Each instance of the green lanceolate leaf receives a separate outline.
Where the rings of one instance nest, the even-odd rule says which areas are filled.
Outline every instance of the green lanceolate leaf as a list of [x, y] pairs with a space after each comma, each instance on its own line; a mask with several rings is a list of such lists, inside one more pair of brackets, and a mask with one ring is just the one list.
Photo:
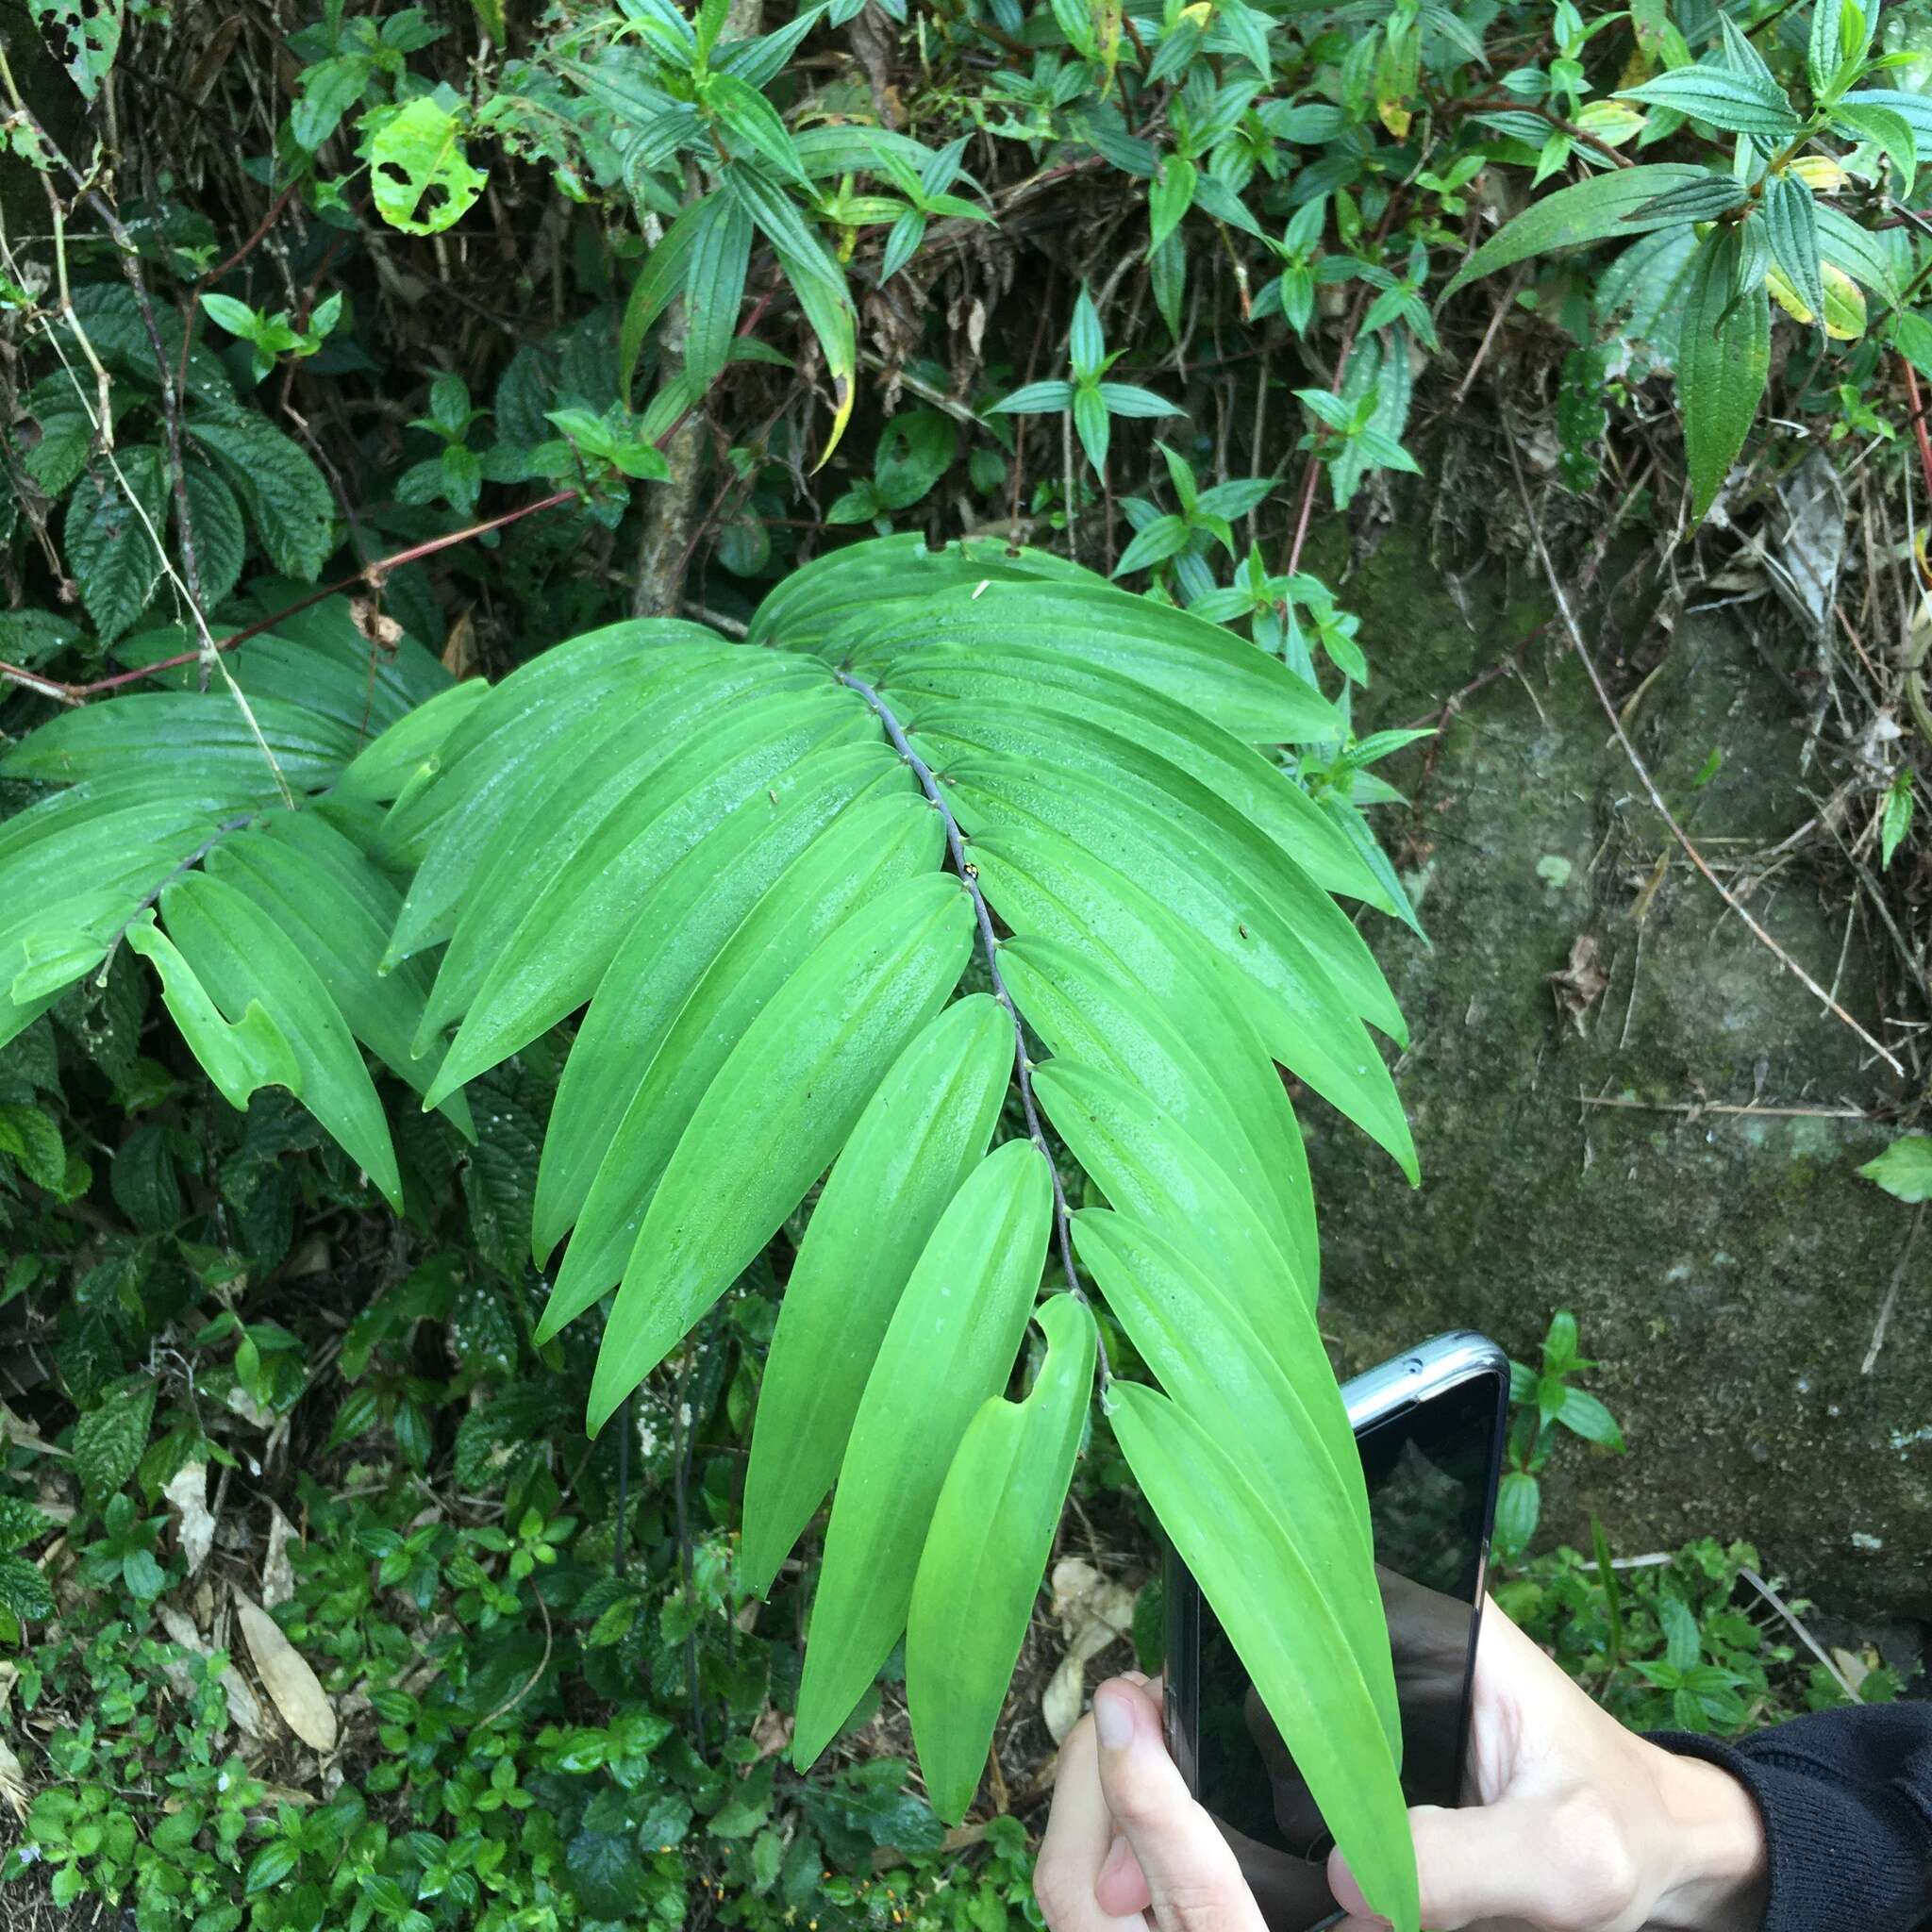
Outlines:
[[[1409, 1172], [1414, 1162], [1413, 1146], [1391, 1079], [1372, 1037], [1318, 962], [1291, 943], [1279, 911], [1266, 912], [1239, 887], [1177, 863], [1137, 824], [1124, 822], [1108, 862], [1071, 785], [1049, 798], [1045, 783], [1031, 784], [1012, 766], [997, 770], [960, 761], [947, 768], [958, 815], [972, 832], [974, 854], [1011, 855], [1015, 837], [1025, 841], [1029, 859], [1043, 858], [1074, 891], [1052, 902], [1028, 896], [1006, 868], [988, 895], [1012, 928], [1065, 937], [1070, 917], [1081, 920], [1099, 941], [1118, 952], [1117, 935], [1174, 922], [1191, 934], [1187, 943], [1222, 969], [1219, 975], [1272, 1055], [1378, 1141]], [[1136, 882], [1141, 876], [1160, 881], [1159, 902]]]
[[[312, 812], [275, 812], [256, 830], [243, 831], [216, 848], [206, 862], [209, 874], [245, 894], [292, 940], [317, 974], [353, 1033], [396, 1074], [420, 1092], [426, 1091], [441, 1056], [415, 1059], [408, 1051], [429, 988], [429, 974], [412, 962], [385, 976], [376, 970], [401, 898], [395, 887], [350, 840]], [[475, 1138], [468, 1106], [459, 1093], [443, 1101], [444, 1109], [469, 1139]]]
[[1617, 94], [1617, 98], [1670, 108], [1730, 133], [1788, 138], [1802, 125], [1787, 95], [1766, 71], [1741, 72], [1707, 63], [1675, 69]]
[[598, 1427], [758, 1253], [842, 1145], [889, 1067], [942, 1003], [964, 965], [974, 931], [971, 902], [958, 880], [934, 874], [897, 887], [848, 920], [808, 956], [738, 1041], [694, 1112], [645, 1214], [599, 1354], [590, 1402], [590, 1426]]
[[538, 1332], [541, 1338], [553, 1333], [621, 1279], [652, 1196], [678, 1141], [721, 1068], [761, 1012], [790, 981], [803, 958], [843, 921], [879, 896], [939, 866], [943, 847], [941, 823], [920, 796], [900, 793], [859, 804], [800, 854], [734, 931], [667, 1027], [599, 1162]]
[[1624, 225], [1627, 230], [1656, 221], [1668, 224], [1710, 221], [1745, 202], [1748, 191], [1733, 175], [1713, 170], [1700, 178], [1668, 190], [1643, 205]]
[[576, 1219], [611, 1141], [650, 1072], [658, 1050], [701, 980], [805, 849], [855, 804], [887, 790], [916, 796], [916, 780], [888, 746], [876, 742], [831, 747], [808, 758], [767, 789], [752, 792], [683, 857], [658, 885], [600, 980], [562, 1075], [545, 1138], [532, 1218], [533, 1257], [540, 1268]]
[[1400, 1932], [1419, 1932], [1419, 1903], [1408, 1820], [1392, 1754], [1356, 1645], [1340, 1624], [1326, 1583], [1328, 1562], [1269, 1510], [1235, 1462], [1169, 1399], [1144, 1388], [1115, 1382], [1108, 1417], [1138, 1484], [1217, 1615], [1370, 1904]]
[[1705, 243], [1701, 272], [1690, 288], [1682, 324], [1677, 384], [1684, 414], [1687, 464], [1692, 487], [1693, 515], [1701, 518], [1710, 506], [1745, 441], [1766, 382], [1769, 366], [1769, 302], [1757, 288], [1737, 289], [1740, 247], [1734, 233], [1725, 232]]
[[1336, 1551], [1331, 1595], [1344, 1630], [1352, 1634], [1388, 1741], [1400, 1750], [1400, 1721], [1389, 1648], [1382, 1640], [1366, 1485], [1347, 1414], [1309, 1306], [1286, 1295], [1254, 1308], [1260, 1325], [1252, 1323], [1213, 1274], [1174, 1241], [1129, 1215], [1086, 1208], [1074, 1217], [1076, 1249], [1138, 1351], [1177, 1406], [1241, 1469], [1265, 1505], [1317, 1547]]
[[491, 689], [434, 755], [425, 775], [400, 794], [385, 824], [377, 857], [414, 873], [385, 959], [391, 965], [448, 937], [480, 860], [493, 847], [498, 831], [524, 824], [542, 792], [560, 783], [574, 754], [581, 756], [587, 728], [620, 706], [629, 714], [674, 681], [712, 675], [723, 668], [724, 646], [700, 627], [668, 620], [649, 620], [608, 626], [539, 656]]
[[882, 687], [904, 721], [918, 719], [917, 692], [957, 699], [1010, 699], [1024, 684], [1025, 703], [1038, 714], [1080, 717], [1155, 754], [1185, 772], [1272, 841], [1324, 888], [1393, 910], [1374, 872], [1308, 793], [1250, 744], [1187, 708], [1174, 705], [1122, 675], [1042, 649], [988, 644], [975, 648], [936, 645], [898, 659]]
[[418, 1045], [453, 1011], [463, 1010], [462, 1024], [431, 1092], [432, 1101], [505, 1058], [577, 1008], [595, 989], [641, 906], [670, 869], [749, 792], [766, 792], [815, 751], [874, 737], [877, 729], [865, 708], [829, 685], [791, 691], [767, 691], [724, 707], [673, 746], [635, 737], [607, 766], [586, 763], [555, 800], [558, 823], [541, 841], [541, 858], [527, 853], [506, 860], [485, 917], [459, 920], [419, 1031]]
[[1217, 795], [1160, 757], [1080, 720], [1040, 720], [1025, 704], [980, 700], [968, 705], [924, 707], [917, 718], [917, 736], [944, 749], [944, 759], [930, 760], [950, 777], [970, 772], [1100, 856], [1113, 858], [1144, 840], [1163, 854], [1158, 868], [1140, 876], [1170, 878], [1184, 871], [1241, 908], [1221, 928], [1204, 928], [1212, 941], [1226, 936], [1230, 958], [1253, 971], [1252, 952], [1269, 950], [1291, 977], [1316, 985], [1327, 981], [1348, 1012], [1362, 1016], [1401, 1041], [1407, 1033], [1399, 1009], [1364, 939], [1330, 896]]
[[427, 778], [458, 727], [490, 693], [490, 686], [480, 678], [469, 678], [432, 696], [385, 728], [343, 770], [332, 792], [338, 799], [387, 804]]
[[825, 1182], [788, 1282], [761, 1385], [746, 1479], [741, 1574], [750, 1589], [762, 1593], [836, 1477], [868, 1377], [909, 1273], [948, 1204], [985, 1153], [1011, 1076], [1015, 1045], [1012, 1020], [990, 995], [975, 993], [947, 1008], [908, 1047], [874, 1092]]
[[1905, 116], [1890, 108], [1842, 104], [1833, 114], [1834, 130], [1848, 134], [1857, 141], [1874, 142], [1899, 172], [1902, 179], [1901, 196], [1909, 195], [1917, 169], [1920, 145], [1913, 125]]
[[1313, 1307], [1311, 1286], [1300, 1277], [1295, 1259], [1285, 1253], [1230, 1174], [1139, 1088], [1107, 1071], [1057, 1058], [1036, 1069], [1034, 1084], [1041, 1105], [1082, 1167], [1110, 1204], [1181, 1241], [1194, 1240], [1224, 1268], [1243, 1308], [1253, 1307], [1255, 1326], [1269, 1333], [1272, 1307], [1285, 1297]]
[[727, 194], [713, 194], [699, 205], [705, 218], [699, 222], [691, 248], [686, 291], [687, 316], [686, 372], [701, 389], [708, 387], [726, 366], [742, 298], [753, 231], [752, 218], [739, 200]]
[[1865, 228], [1834, 207], [1815, 203], [1815, 214], [1821, 256], [1890, 306], [1898, 306], [1901, 293], [1885, 238]]
[[155, 925], [152, 913], [144, 913], [127, 929], [127, 942], [131, 951], [151, 960], [161, 982], [163, 1001], [191, 1050], [230, 1106], [245, 1111], [251, 1095], [261, 1087], [281, 1086], [300, 1098], [303, 1073], [288, 1040], [258, 998], [247, 1001], [240, 1021], [230, 1024], [179, 949]]
[[1825, 296], [1821, 275], [1813, 197], [1810, 189], [1794, 175], [1785, 173], [1772, 175], [1765, 184], [1761, 220], [1773, 262], [1785, 274], [1814, 318], [1824, 315]]
[[321, 977], [293, 939], [252, 899], [232, 886], [203, 874], [190, 874], [162, 890], [158, 906], [168, 934], [223, 1013], [245, 1025], [250, 1009], [258, 1004], [274, 1023], [299, 1072], [298, 1083], [285, 1081], [400, 1213], [401, 1187], [386, 1119], [352, 1034]]
[[1318, 691], [1281, 662], [1207, 620], [1119, 589], [1085, 572], [1049, 581], [1003, 581], [988, 576], [926, 596], [879, 603], [857, 611], [838, 639], [859, 672], [892, 675], [903, 654], [936, 644], [969, 650], [981, 646], [1042, 650], [1124, 676], [1253, 743], [1334, 741], [1342, 735], [1339, 716]]
[[1003, 976], [1027, 1024], [1055, 1056], [1116, 1074], [1139, 1087], [1223, 1168], [1260, 1215], [1302, 1281], [1314, 1284], [1318, 1253], [1313, 1200], [1305, 1148], [1286, 1091], [1263, 1047], [1238, 1012], [1206, 988], [1185, 1002], [1159, 1002], [1127, 982], [1092, 950], [1024, 933], [1004, 941], [1000, 954]]
[[1448, 284], [1445, 296], [1481, 277], [1535, 256], [1671, 225], [1680, 217], [1646, 215], [1642, 210], [1668, 191], [1699, 185], [1708, 178], [1709, 170], [1682, 163], [1657, 163], [1610, 170], [1538, 200], [1477, 249]]
[[834, 1502], [808, 1635], [791, 1756], [801, 1769], [815, 1761], [868, 1687], [905, 1626], [922, 1548], [954, 1456], [977, 1408], [1005, 1386], [1040, 1279], [1052, 1211], [1052, 1190], [1045, 1158], [1029, 1141], [1010, 1141], [976, 1167], [942, 1215], [908, 1281], [861, 1400]]
[[977, 1789], [1063, 1507], [1091, 1394], [1096, 1350], [1093, 1318], [1073, 1296], [1061, 1294], [1041, 1305], [1034, 1315], [1048, 1341], [1048, 1352], [1031, 1390], [1019, 1405], [993, 1395], [974, 1414], [946, 1474], [921, 1552], [907, 1617], [907, 1702], [930, 1801], [943, 1822], [958, 1824]]
[[718, 220], [713, 204], [725, 198], [721, 192], [693, 203], [668, 227], [640, 268], [625, 308], [620, 339], [621, 395], [628, 401], [633, 388], [638, 361], [649, 331], [675, 297], [687, 287], [694, 246], [701, 231]]

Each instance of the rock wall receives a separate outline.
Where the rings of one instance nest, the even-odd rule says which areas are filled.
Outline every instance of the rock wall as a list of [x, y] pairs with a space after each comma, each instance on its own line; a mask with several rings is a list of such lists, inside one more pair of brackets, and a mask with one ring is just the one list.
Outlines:
[[[1890, 1136], [1859, 1116], [1888, 1091], [1885, 1070], [1758, 943], [1681, 857], [1649, 807], [1574, 654], [1539, 642], [1524, 667], [1473, 695], [1435, 749], [1381, 768], [1416, 799], [1377, 821], [1409, 876], [1433, 951], [1388, 921], [1371, 932], [1413, 1034], [1395, 1069], [1418, 1140], [1424, 1182], [1414, 1193], [1378, 1152], [1312, 1099], [1302, 1107], [1323, 1213], [1324, 1325], [1350, 1373], [1447, 1325], [1484, 1328], [1523, 1357], [1558, 1306], [1576, 1311], [1598, 1391], [1624, 1423], [1627, 1458], [1574, 1445], [1544, 1482], [1546, 1530], [1580, 1541], [1596, 1512], [1615, 1547], [1632, 1555], [1702, 1534], [1750, 1538], [1800, 1592], [1847, 1615], [1932, 1619], [1932, 1245], [1922, 1237], [1874, 1368], [1862, 1369], [1914, 1212], [1854, 1174]], [[1798, 768], [1804, 727], [1788, 683], [1802, 651], [1763, 605], [1683, 619], [1632, 720], [1633, 735], [1681, 821], [1713, 863], [1772, 847], [1811, 816]], [[1397, 530], [1346, 586], [1377, 675], [1357, 728], [1410, 724], [1500, 658], [1545, 614], [1479, 572], [1452, 591], [1412, 538]], [[1752, 892], [1751, 908], [1791, 955], [1871, 1026], [1877, 964], [1845, 893], [1801, 858]], [[1574, 986], [1554, 983], [1583, 941]]]

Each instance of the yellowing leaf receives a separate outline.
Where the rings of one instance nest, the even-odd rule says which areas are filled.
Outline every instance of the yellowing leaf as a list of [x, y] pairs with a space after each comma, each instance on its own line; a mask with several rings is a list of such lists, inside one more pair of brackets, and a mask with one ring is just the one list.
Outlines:
[[1809, 155], [1797, 158], [1789, 164], [1789, 169], [1816, 192], [1835, 192], [1844, 187], [1849, 177], [1836, 158], [1824, 155]]
[[1586, 104], [1575, 117], [1575, 125], [1607, 145], [1621, 145], [1635, 137], [1646, 124], [1647, 117], [1620, 101], [1600, 100]]
[[[1863, 335], [1867, 325], [1867, 308], [1863, 291], [1840, 270], [1829, 263], [1820, 264], [1825, 297], [1824, 325], [1827, 336], [1840, 341], [1855, 340]], [[1780, 270], [1774, 266], [1766, 271], [1766, 285], [1772, 296], [1795, 321], [1809, 325], [1814, 320], [1813, 314]]]
[[393, 227], [418, 235], [437, 234], [452, 226], [475, 204], [488, 177], [469, 163], [456, 118], [426, 96], [412, 100], [384, 123], [368, 146], [373, 194], [378, 211]]

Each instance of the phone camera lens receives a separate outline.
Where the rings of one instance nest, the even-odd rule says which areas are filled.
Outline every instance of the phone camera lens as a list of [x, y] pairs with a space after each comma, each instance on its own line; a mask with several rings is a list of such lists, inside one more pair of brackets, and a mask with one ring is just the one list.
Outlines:
[[1420, 1357], [1410, 1357], [1406, 1363], [1407, 1373], [1411, 1375], [1418, 1375], [1423, 1373], [1424, 1365]]

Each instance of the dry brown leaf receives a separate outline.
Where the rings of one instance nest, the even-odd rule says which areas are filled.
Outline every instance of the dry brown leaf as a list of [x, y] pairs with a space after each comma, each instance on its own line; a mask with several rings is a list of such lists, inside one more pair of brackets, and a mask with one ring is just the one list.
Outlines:
[[1835, 1645], [1831, 1650], [1832, 1658], [1852, 1694], [1857, 1697], [1873, 1666], [1869, 1658]]
[[207, 1462], [195, 1461], [184, 1465], [164, 1488], [163, 1493], [178, 1515], [177, 1537], [179, 1546], [187, 1561], [187, 1574], [192, 1578], [201, 1568], [210, 1551], [215, 1534], [215, 1522], [207, 1506]]
[[794, 1719], [768, 1705], [754, 1723], [751, 1732], [751, 1739], [757, 1746], [759, 1758], [777, 1755], [788, 1748], [791, 1740]]
[[1056, 1744], [1062, 1743], [1079, 1719], [1085, 1701], [1083, 1660], [1070, 1654], [1063, 1657], [1047, 1685], [1041, 1699], [1042, 1718]]
[[[229, 1715], [239, 1730], [252, 1740], [262, 1741], [270, 1732], [257, 1695], [231, 1661], [224, 1668], [219, 1680], [225, 1693]], [[159, 1618], [171, 1641], [204, 1657], [212, 1655], [212, 1647], [205, 1641], [190, 1616], [175, 1605], [165, 1603], [159, 1607]], [[169, 1671], [170, 1678], [183, 1698], [192, 1698], [195, 1690], [193, 1680], [178, 1666]]]
[[289, 1546], [293, 1535], [292, 1526], [278, 1507], [272, 1504], [267, 1551], [261, 1572], [261, 1602], [265, 1608], [272, 1609], [293, 1595], [294, 1578]]
[[366, 595], [356, 595], [350, 601], [352, 621], [365, 640], [384, 651], [392, 653], [400, 643], [404, 634], [400, 621], [380, 611], [375, 599]]
[[460, 682], [474, 675], [477, 668], [479, 659], [475, 625], [471, 613], [466, 610], [458, 616], [449, 629], [441, 655], [441, 662], [455, 680]]
[[26, 1822], [28, 1787], [24, 1768], [17, 1755], [4, 1739], [0, 1739], [0, 1795], [13, 1811], [18, 1821], [23, 1824]]
[[297, 1738], [325, 1756], [336, 1748], [338, 1729], [335, 1712], [314, 1672], [265, 1610], [238, 1590], [234, 1593], [238, 1620], [258, 1674], [276, 1709]]
[[1077, 1721], [1085, 1701], [1085, 1664], [1131, 1629], [1135, 1593], [1081, 1558], [1068, 1558], [1056, 1565], [1052, 1574], [1053, 1608], [1065, 1639], [1066, 1652], [1041, 1697], [1042, 1717], [1057, 1743], [1062, 1741]]
[[1585, 1016], [1609, 985], [1609, 976], [1601, 964], [1599, 942], [1587, 933], [1574, 939], [1565, 968], [1547, 975], [1560, 1019], [1567, 1017], [1581, 1035], [1585, 1030]]

